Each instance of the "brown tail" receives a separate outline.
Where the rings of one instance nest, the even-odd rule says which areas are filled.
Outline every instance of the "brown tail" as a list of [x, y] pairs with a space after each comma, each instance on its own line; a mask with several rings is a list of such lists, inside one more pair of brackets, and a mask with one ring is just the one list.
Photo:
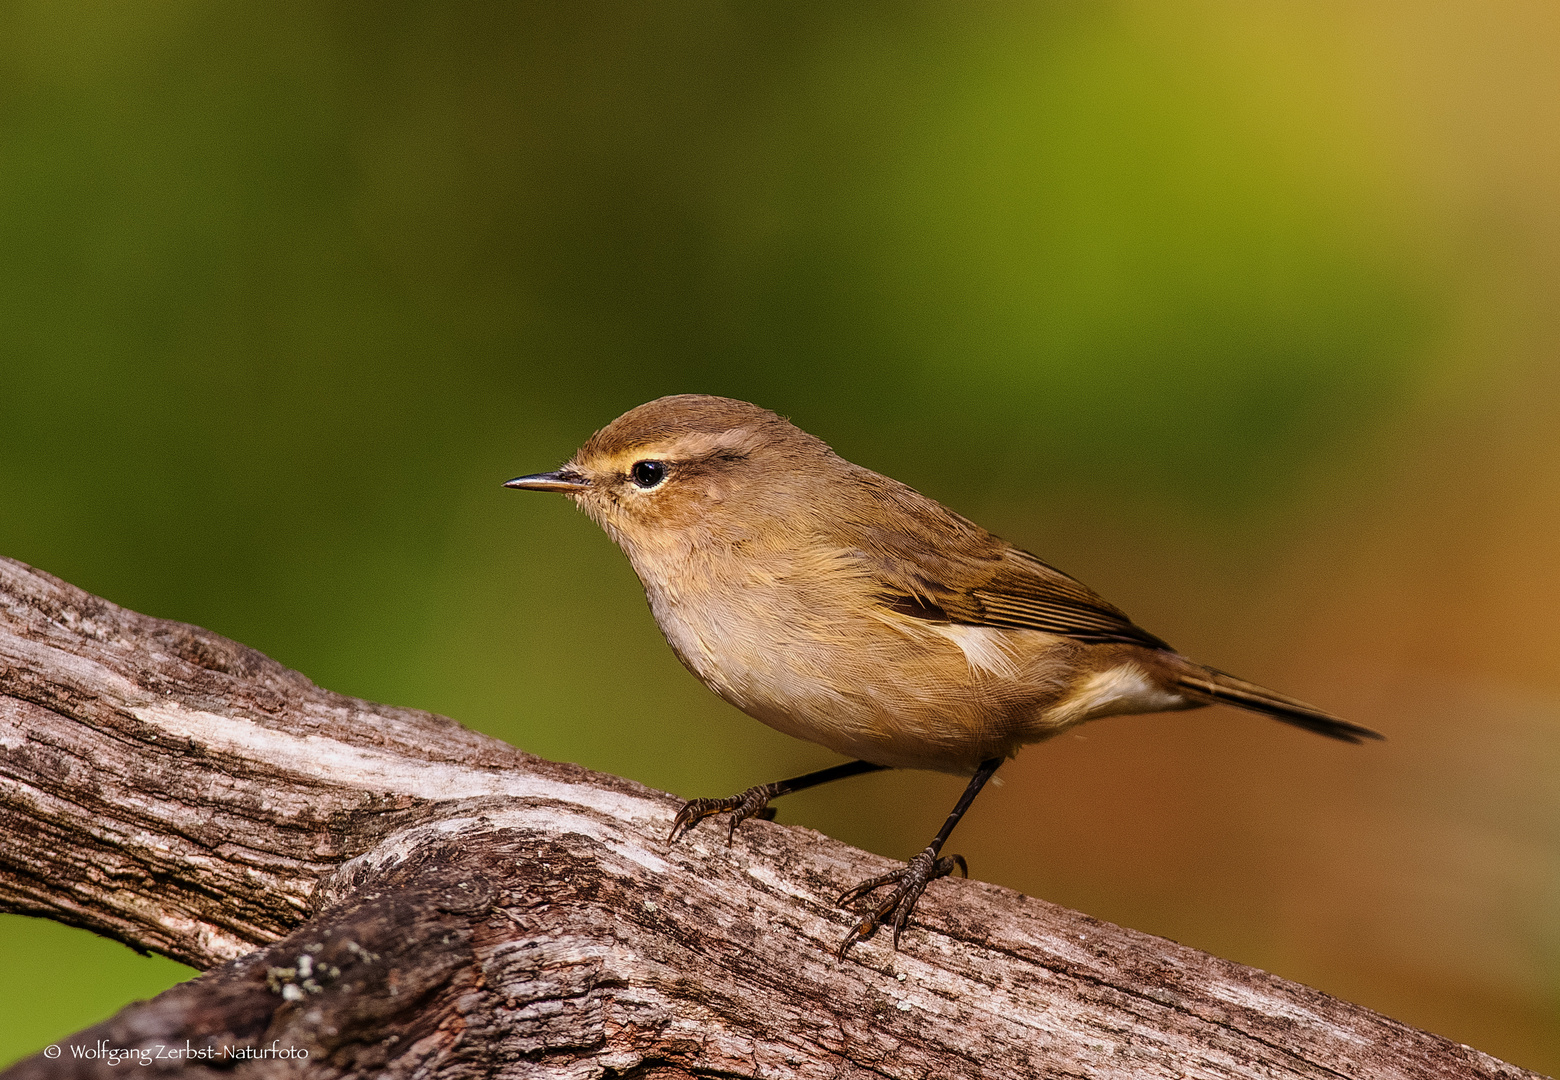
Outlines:
[[1209, 703], [1218, 702], [1265, 714], [1284, 722], [1330, 737], [1357, 744], [1366, 739], [1384, 739], [1380, 733], [1332, 715], [1305, 703], [1211, 668], [1188, 664], [1189, 670], [1179, 672], [1173, 677], [1177, 686], [1191, 698]]

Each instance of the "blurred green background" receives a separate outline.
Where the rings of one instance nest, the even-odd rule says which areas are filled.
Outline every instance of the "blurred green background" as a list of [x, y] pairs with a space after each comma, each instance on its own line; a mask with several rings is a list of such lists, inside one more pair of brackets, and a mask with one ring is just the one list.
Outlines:
[[[1387, 731], [1387, 744], [1349, 748], [1226, 710], [1113, 720], [1024, 752], [955, 837], [978, 876], [1301, 980], [1535, 1069], [1560, 1072], [1560, 291], [1560, 12], [1549, 2], [870, 3], [210, 3], [19, 3], [0, 5], [0, 550], [131, 608], [204, 625], [263, 650], [334, 690], [438, 711], [526, 748], [689, 795], [720, 794], [834, 760], [748, 720], [704, 691], [661, 643], [629, 567], [602, 534], [560, 500], [501, 491], [502, 479], [554, 466], [621, 410], [668, 392], [744, 397], [784, 413], [856, 461], [903, 479], [1083, 578], [1185, 651]], [[188, 968], [39, 920], [0, 916], [0, 1065], [189, 975]], [[795, 796], [780, 815], [898, 858], [920, 849], [958, 793], [957, 778], [895, 773]], [[604, 656], [609, 678], [573, 679], [579, 654]]]

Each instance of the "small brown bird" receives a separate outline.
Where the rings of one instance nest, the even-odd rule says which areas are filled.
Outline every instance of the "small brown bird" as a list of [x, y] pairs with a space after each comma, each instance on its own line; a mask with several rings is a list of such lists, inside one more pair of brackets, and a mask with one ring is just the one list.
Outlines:
[[740, 821], [765, 813], [769, 799], [844, 777], [892, 767], [935, 770], [973, 777], [939, 833], [903, 870], [864, 882], [841, 896], [841, 905], [886, 886], [891, 890], [847, 933], [838, 955], [891, 921], [894, 945], [927, 883], [964, 867], [962, 856], [941, 856], [943, 845], [984, 784], [1020, 747], [1104, 716], [1197, 708], [1221, 701], [1344, 741], [1381, 737], [1377, 732], [1185, 658], [1081, 583], [897, 481], [848, 462], [780, 416], [745, 401], [679, 394], [638, 406], [598, 432], [559, 470], [511, 479], [505, 487], [566, 493], [622, 547], [644, 586], [652, 612], [677, 657], [716, 694], [769, 726], [856, 760], [721, 799], [695, 799], [678, 812], [669, 841], [707, 816], [730, 812], [729, 840]]

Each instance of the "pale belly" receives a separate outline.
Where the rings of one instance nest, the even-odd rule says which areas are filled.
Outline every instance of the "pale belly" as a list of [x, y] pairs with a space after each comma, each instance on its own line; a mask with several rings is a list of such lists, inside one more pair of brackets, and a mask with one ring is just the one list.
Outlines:
[[1078, 665], [1091, 647], [1041, 632], [929, 623], [894, 614], [850, 616], [786, 602], [789, 598], [771, 596], [763, 621], [746, 616], [752, 605], [701, 603], [647, 589], [651, 607], [666, 638], [682, 662], [718, 695], [772, 728], [851, 757], [889, 766], [969, 773], [984, 759], [1013, 755], [1021, 745], [1043, 739], [1077, 723], [1103, 715], [1184, 707], [1183, 699], [1154, 689], [1137, 671], [1119, 670], [1087, 674]]

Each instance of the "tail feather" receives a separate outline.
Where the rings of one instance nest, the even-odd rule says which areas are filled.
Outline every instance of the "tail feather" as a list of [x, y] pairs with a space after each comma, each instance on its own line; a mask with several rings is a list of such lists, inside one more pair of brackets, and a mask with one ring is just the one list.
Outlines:
[[1200, 666], [1174, 675], [1175, 684], [1192, 699], [1210, 703], [1219, 702], [1268, 715], [1283, 722], [1333, 738], [1358, 744], [1366, 739], [1383, 739], [1382, 735], [1376, 731], [1329, 714], [1306, 703], [1216, 670]]

